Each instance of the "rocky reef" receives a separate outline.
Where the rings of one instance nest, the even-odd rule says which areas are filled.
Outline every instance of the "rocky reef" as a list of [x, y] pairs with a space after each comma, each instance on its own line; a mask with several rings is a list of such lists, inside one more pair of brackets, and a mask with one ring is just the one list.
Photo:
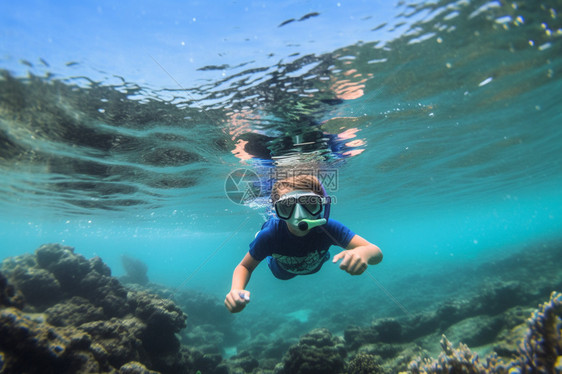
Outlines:
[[528, 321], [528, 329], [524, 339], [519, 348], [519, 353], [517, 359], [511, 367], [511, 373], [550, 373], [554, 372], [558, 373], [562, 372], [562, 293], [553, 292], [551, 296], [550, 301], [542, 305], [536, 310]]
[[140, 260], [131, 256], [123, 254], [121, 257], [121, 263], [126, 273], [120, 280], [125, 283], [135, 283], [141, 285], [145, 285], [149, 283], [149, 279], [147, 274], [148, 268], [146, 264]]
[[276, 368], [276, 372], [280, 374], [295, 374], [318, 373], [332, 374], [343, 373], [345, 366], [345, 360], [347, 353], [343, 339], [332, 335], [327, 329], [315, 329], [301, 338], [298, 344], [291, 346], [283, 359], [283, 363]]
[[458, 348], [454, 348], [444, 335], [441, 341], [442, 352], [437, 359], [419, 358], [410, 363], [409, 370], [413, 374], [454, 372], [455, 373], [482, 373], [513, 374], [534, 373], [545, 374], [562, 372], [562, 293], [552, 292], [549, 302], [541, 305], [527, 321], [528, 328], [524, 338], [520, 344], [514, 359], [507, 363], [498, 358], [498, 355], [494, 352], [482, 360], [464, 344], [460, 343]]
[[[555, 292], [536, 310], [531, 307], [548, 286], [535, 284], [529, 288], [514, 280], [487, 282], [485, 288], [476, 293], [461, 295], [426, 311], [399, 317], [374, 318], [370, 325], [347, 326], [339, 336], [326, 328], [315, 328], [296, 339], [287, 339], [280, 333], [274, 340], [260, 333], [241, 343], [242, 338], [220, 300], [193, 290], [173, 290], [147, 282], [145, 265], [128, 258], [132, 267], [130, 276], [119, 279], [112, 276], [109, 267], [99, 258], [86, 259], [67, 246], [51, 244], [42, 246], [33, 253], [5, 259], [0, 266], [0, 373], [95, 373], [246, 374], [250, 373], [293, 374], [320, 373], [324, 374], [411, 373], [562, 373], [562, 293]], [[223, 348], [236, 345], [238, 353], [229, 358], [223, 358]], [[552, 285], [557, 276], [543, 279]]]
[[0, 269], [0, 369], [1, 373], [60, 373], [93, 372], [149, 373], [153, 370], [165, 373], [195, 373], [198, 369], [207, 368], [217, 371], [220, 360], [206, 358], [198, 351], [181, 346], [177, 335], [186, 325], [187, 315], [172, 301], [150, 293], [127, 289], [112, 275], [109, 269], [98, 256], [89, 260], [74, 252], [73, 248], [56, 244], [42, 245], [34, 253], [6, 259]]

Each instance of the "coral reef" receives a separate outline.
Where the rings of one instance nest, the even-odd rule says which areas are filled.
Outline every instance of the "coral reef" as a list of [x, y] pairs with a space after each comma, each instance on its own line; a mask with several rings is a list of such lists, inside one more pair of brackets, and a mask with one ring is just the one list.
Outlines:
[[0, 348], [3, 358], [2, 372], [11, 373], [61, 373], [84, 372], [112, 372], [107, 362], [95, 356], [95, 353], [91, 346], [91, 339], [86, 333], [70, 328], [55, 328], [44, 323], [39, 319], [34, 319], [17, 308], [11, 307], [0, 310]]
[[[439, 341], [439, 336], [444, 334], [456, 344], [462, 342], [473, 347], [492, 346], [503, 360], [509, 361], [518, 355], [517, 340], [521, 335], [519, 325], [524, 321], [523, 316], [529, 314], [518, 307], [508, 308], [514, 305], [511, 297], [521, 302], [530, 298], [527, 294], [521, 295], [524, 291], [521, 287], [510, 282], [505, 283], [495, 282], [486, 286], [485, 290], [472, 296], [450, 300], [432, 310], [399, 319], [388, 318], [378, 319], [369, 326], [350, 326], [344, 332], [347, 349], [351, 352], [362, 352], [381, 356], [385, 368], [395, 370], [406, 370], [408, 362], [412, 360], [417, 347], [422, 347], [436, 355], [440, 352], [433, 348], [438, 348], [433, 342]], [[497, 301], [497, 299], [504, 300], [505, 304]]]
[[[497, 311], [496, 303], [490, 303], [492, 309], [488, 310], [484, 308], [486, 304], [483, 295], [478, 295], [471, 299], [466, 298], [451, 300], [427, 312], [416, 314], [407, 319], [387, 318], [377, 319], [369, 327], [350, 326], [345, 329], [344, 334], [347, 345], [352, 351], [369, 344], [377, 344], [384, 343], [389, 351], [388, 345], [401, 344], [414, 341], [429, 335], [440, 335], [445, 333], [456, 338], [468, 339], [471, 344], [478, 345], [492, 343], [506, 323], [501, 316], [488, 315]], [[498, 294], [491, 291], [486, 294], [492, 299]], [[503, 285], [498, 285], [501, 289], [505, 289]]]
[[501, 361], [494, 354], [487, 358], [485, 362], [480, 362], [478, 355], [474, 353], [465, 345], [459, 342], [459, 348], [454, 348], [444, 335], [441, 340], [442, 351], [437, 360], [429, 358], [418, 359], [409, 364], [409, 370], [412, 374], [433, 373], [496, 373], [500, 374], [507, 373], [507, 369]]
[[370, 354], [364, 353], [359, 353], [352, 358], [349, 363], [347, 371], [347, 374], [382, 374], [385, 372], [383, 368], [380, 364], [380, 360], [375, 356]]
[[147, 355], [151, 354], [145, 351], [143, 347], [142, 334], [145, 327], [142, 321], [134, 317], [124, 319], [113, 318], [108, 321], [98, 321], [90, 322], [80, 325], [79, 329], [88, 333], [94, 341], [97, 355], [110, 363], [113, 367], [119, 367], [130, 361], [139, 361], [150, 366], [153, 362], [147, 362]]
[[494, 341], [504, 326], [504, 320], [501, 315], [496, 316], [478, 315], [478, 316], [467, 318], [447, 328], [443, 333], [451, 340], [457, 342], [461, 341], [470, 346], [481, 346], [493, 341]]
[[323, 329], [316, 329], [305, 335], [300, 339], [299, 343], [290, 347], [283, 360], [283, 366], [278, 373], [291, 374], [324, 373], [324, 374], [337, 373], [343, 373], [345, 365], [345, 358], [347, 354], [343, 339], [332, 335], [330, 331]]
[[549, 302], [541, 305], [528, 320], [528, 329], [524, 340], [520, 345], [517, 359], [507, 364], [498, 359], [497, 353], [493, 353], [486, 358], [484, 362], [464, 344], [460, 343], [456, 350], [444, 335], [441, 341], [442, 352], [437, 359], [419, 358], [410, 363], [409, 369], [412, 374], [429, 373], [443, 373], [447, 372], [462, 373], [495, 373], [499, 374], [532, 373], [546, 374], [562, 372], [562, 293], [552, 292]]
[[9, 296], [1, 298], [0, 313], [0, 373], [63, 373], [86, 372], [105, 372], [110, 373], [117, 372], [116, 368], [110, 366], [108, 362], [98, 355], [91, 338], [86, 332], [70, 327], [56, 327], [44, 322], [43, 314], [29, 314], [22, 311], [24, 304], [20, 292], [8, 283], [6, 278], [0, 272], [0, 294]]
[[86, 299], [79, 296], [75, 296], [71, 298], [60, 302], [45, 310], [45, 314], [47, 315], [47, 322], [55, 326], [78, 326], [84, 323], [93, 321], [102, 320], [105, 318], [103, 308], [96, 306]]
[[119, 370], [119, 374], [159, 374], [156, 372], [148, 369], [142, 364], [138, 362], [131, 362], [122, 366]]
[[241, 370], [245, 373], [250, 373], [259, 368], [259, 364], [258, 360], [251, 356], [250, 352], [244, 351], [237, 355], [230, 358], [229, 363], [230, 367], [236, 369], [233, 371]]
[[512, 366], [512, 373], [547, 373], [562, 372], [562, 293], [552, 292], [549, 302], [543, 304], [536, 310], [528, 321], [528, 330], [524, 340], [521, 344], [519, 350], [520, 353], [519, 358]]
[[22, 309], [24, 305], [24, 301], [22, 293], [13, 286], [9, 284], [5, 276], [0, 272], [0, 307], [8, 307], [12, 306], [17, 308]]
[[35, 267], [28, 267], [25, 265], [18, 265], [13, 270], [13, 272], [5, 268], [3, 270], [10, 274], [13, 281], [19, 290], [24, 293], [28, 304], [40, 306], [49, 305], [55, 302], [62, 300], [63, 295], [60, 284], [53, 274], [46, 270]]
[[[0, 351], [2, 356], [3, 368], [6, 372], [37, 372], [30, 365], [39, 365], [44, 372], [102, 371], [107, 372], [151, 372], [147, 368], [167, 373], [184, 373], [195, 372], [195, 363], [187, 361], [196, 354], [185, 355], [176, 336], [186, 325], [186, 315], [170, 300], [145, 292], [128, 290], [112, 275], [110, 270], [99, 257], [88, 260], [74, 252], [73, 248], [56, 244], [50, 244], [39, 247], [33, 255], [26, 255], [4, 260], [0, 269], [0, 296], [2, 317], [0, 335]], [[205, 362], [210, 373], [220, 363], [220, 359]], [[36, 357], [36, 361], [21, 360], [22, 357]]]
[[[140, 293], [145, 292], [158, 295], [162, 297], [172, 299], [181, 310], [189, 316], [190, 324], [179, 332], [181, 343], [190, 346], [196, 346], [198, 350], [208, 354], [221, 354], [225, 348], [234, 346], [240, 342], [241, 338], [240, 332], [236, 330], [233, 324], [234, 316], [225, 309], [223, 300], [205, 293], [189, 289], [182, 290], [172, 289], [153, 283], [142, 285], [131, 283], [126, 286], [130, 289]], [[277, 358], [280, 359], [290, 344], [282, 345], [282, 350]]]
[[179, 342], [174, 334], [178, 332], [186, 326], [186, 315], [170, 300], [158, 298], [151, 294], [143, 292], [139, 293], [132, 292], [128, 295], [131, 307], [134, 311], [135, 316], [141, 319], [146, 325], [143, 334], [144, 346], [149, 352], [164, 353], [179, 350]]
[[147, 274], [148, 268], [146, 264], [140, 260], [127, 255], [121, 255], [121, 262], [126, 274], [120, 278], [120, 281], [124, 283], [134, 283], [142, 285], [148, 284], [149, 280]]
[[356, 349], [363, 345], [376, 342], [387, 343], [398, 343], [403, 341], [402, 330], [403, 332], [403, 325], [393, 318], [384, 318], [376, 321], [369, 327], [365, 328], [356, 326], [350, 326], [345, 330], [344, 335], [347, 345], [352, 349]]
[[[39, 247], [35, 253], [5, 259], [0, 267], [0, 372], [53, 373], [94, 372], [144, 374], [166, 373], [175, 374], [193, 374], [197, 372], [215, 374], [362, 373], [483, 373], [514, 374], [562, 372], [562, 293], [552, 293], [550, 300], [534, 312], [527, 306], [538, 296], [520, 283], [509, 282], [491, 282], [478, 292], [462, 295], [425, 312], [398, 318], [376, 318], [369, 326], [348, 326], [340, 338], [324, 328], [314, 329], [302, 336], [302, 332], [312, 329], [314, 325], [268, 319], [255, 321], [256, 334], [246, 334], [245, 344], [240, 344], [241, 333], [219, 299], [193, 290], [171, 290], [158, 285], [133, 283], [123, 286], [99, 257], [87, 259], [75, 253], [73, 248], [54, 244]], [[239, 353], [226, 360], [221, 357], [223, 349], [236, 347]], [[191, 313], [188, 326], [184, 310]], [[326, 320], [316, 321], [321, 327]]]

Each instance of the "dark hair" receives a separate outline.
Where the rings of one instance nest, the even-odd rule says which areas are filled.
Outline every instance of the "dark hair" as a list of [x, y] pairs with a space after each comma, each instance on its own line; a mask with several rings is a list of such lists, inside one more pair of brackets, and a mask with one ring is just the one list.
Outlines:
[[315, 177], [311, 175], [302, 174], [288, 178], [278, 181], [273, 185], [271, 193], [271, 200], [274, 204], [281, 196], [279, 191], [287, 189], [292, 191], [297, 190], [311, 191], [320, 196], [324, 196], [324, 190], [320, 181]]

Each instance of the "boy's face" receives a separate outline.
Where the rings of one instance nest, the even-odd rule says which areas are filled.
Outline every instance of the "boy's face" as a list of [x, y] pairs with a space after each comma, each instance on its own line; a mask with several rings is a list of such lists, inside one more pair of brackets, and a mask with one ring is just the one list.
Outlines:
[[[312, 228], [308, 228], [308, 224], [300, 223], [304, 220], [310, 221], [319, 219], [323, 208], [322, 202], [322, 198], [311, 191], [303, 190], [283, 189], [279, 191], [281, 197], [275, 204], [276, 213], [278, 217], [286, 222], [290, 231], [297, 236], [305, 236]], [[305, 227], [304, 229], [299, 223]]]

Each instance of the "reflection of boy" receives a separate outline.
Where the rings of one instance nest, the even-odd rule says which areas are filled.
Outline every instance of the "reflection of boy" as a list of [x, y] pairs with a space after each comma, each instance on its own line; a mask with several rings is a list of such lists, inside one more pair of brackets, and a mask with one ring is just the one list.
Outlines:
[[329, 199], [317, 178], [309, 175], [300, 175], [276, 182], [272, 190], [272, 198], [277, 216], [267, 221], [250, 245], [250, 250], [234, 270], [231, 289], [224, 300], [228, 310], [233, 313], [241, 311], [250, 300], [250, 292], [245, 289], [253, 271], [262, 260], [266, 259], [269, 267], [275, 277], [285, 280], [300, 275], [316, 273], [330, 257], [328, 250], [333, 244], [346, 249], [333, 257], [333, 263], [340, 261], [340, 268], [352, 275], [362, 274], [368, 265], [374, 265], [382, 262], [382, 253], [378, 247], [359, 236], [337, 221], [329, 219]]

